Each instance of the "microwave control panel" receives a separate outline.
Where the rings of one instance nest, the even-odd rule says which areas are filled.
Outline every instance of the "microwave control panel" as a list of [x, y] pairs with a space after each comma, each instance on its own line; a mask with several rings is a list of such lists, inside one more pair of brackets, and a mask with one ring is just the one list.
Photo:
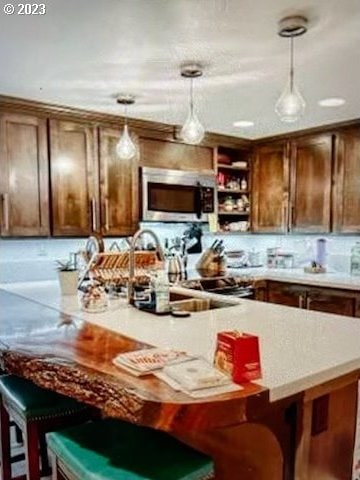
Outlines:
[[213, 213], [214, 211], [214, 189], [210, 187], [202, 187], [202, 193], [201, 191], [202, 201], [202, 212], [205, 213]]

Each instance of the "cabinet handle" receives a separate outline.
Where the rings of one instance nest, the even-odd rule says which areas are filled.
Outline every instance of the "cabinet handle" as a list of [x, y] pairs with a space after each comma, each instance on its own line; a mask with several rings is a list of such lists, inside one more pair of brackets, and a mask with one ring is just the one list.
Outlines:
[[291, 209], [289, 230], [294, 226], [294, 219], [295, 207], [291, 202], [291, 207], [290, 207]]
[[285, 233], [289, 232], [289, 207], [287, 202], [285, 201], [283, 208], [283, 213], [284, 217], [283, 222], [283, 229]]
[[105, 230], [108, 231], [109, 231], [109, 202], [107, 198], [105, 198]]
[[299, 308], [302, 309], [304, 308], [304, 297], [303, 295], [299, 295]]
[[94, 197], [92, 197], [91, 200], [91, 217], [92, 229], [94, 232], [97, 231], [96, 213], [96, 201]]
[[9, 230], [9, 222], [10, 224], [9, 217], [9, 197], [8, 193], [4, 193], [2, 196], [3, 219], [4, 229], [4, 231], [8, 232]]

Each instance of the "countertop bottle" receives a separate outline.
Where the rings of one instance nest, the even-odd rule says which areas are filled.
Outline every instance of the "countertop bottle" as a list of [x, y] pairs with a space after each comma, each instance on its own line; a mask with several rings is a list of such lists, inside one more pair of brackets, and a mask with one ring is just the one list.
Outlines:
[[155, 299], [156, 304], [155, 307], [156, 313], [165, 313], [169, 312], [170, 308], [170, 304], [169, 302], [170, 298], [168, 278], [164, 271], [160, 271], [154, 281]]
[[356, 242], [356, 244], [352, 247], [351, 252], [351, 275], [358, 276], [360, 276], [360, 242]]

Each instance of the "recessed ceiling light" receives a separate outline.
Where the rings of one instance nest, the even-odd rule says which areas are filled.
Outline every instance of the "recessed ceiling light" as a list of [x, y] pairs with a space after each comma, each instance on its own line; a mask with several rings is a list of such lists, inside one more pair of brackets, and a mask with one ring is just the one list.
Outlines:
[[235, 121], [233, 124], [234, 127], [241, 127], [248, 128], [254, 126], [254, 122], [252, 121], [245, 120], [241, 120], [239, 121]]
[[318, 104], [322, 107], [339, 107], [345, 104], [346, 103], [344, 99], [342, 98], [335, 97], [331, 98], [328, 98], [318, 101]]

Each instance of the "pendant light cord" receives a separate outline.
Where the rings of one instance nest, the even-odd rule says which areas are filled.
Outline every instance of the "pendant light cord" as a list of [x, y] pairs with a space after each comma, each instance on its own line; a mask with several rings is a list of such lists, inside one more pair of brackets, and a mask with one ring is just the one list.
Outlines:
[[193, 79], [191, 76], [190, 81], [190, 110], [192, 116], [193, 113]]
[[290, 91], [293, 92], [294, 86], [294, 37], [291, 37], [290, 40]]
[[124, 127], [127, 126], [127, 112], [128, 106], [126, 103], [124, 106]]

